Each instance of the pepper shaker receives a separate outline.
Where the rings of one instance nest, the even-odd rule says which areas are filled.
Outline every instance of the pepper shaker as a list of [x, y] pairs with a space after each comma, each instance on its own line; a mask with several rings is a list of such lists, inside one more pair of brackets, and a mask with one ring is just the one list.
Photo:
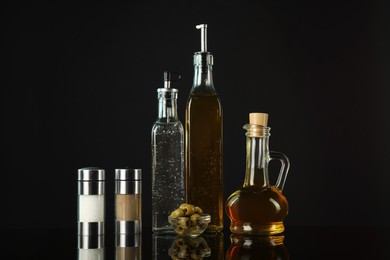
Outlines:
[[115, 169], [115, 221], [116, 223], [115, 228], [117, 234], [135, 234], [143, 232], [142, 231], [142, 170], [140, 169], [124, 169]]

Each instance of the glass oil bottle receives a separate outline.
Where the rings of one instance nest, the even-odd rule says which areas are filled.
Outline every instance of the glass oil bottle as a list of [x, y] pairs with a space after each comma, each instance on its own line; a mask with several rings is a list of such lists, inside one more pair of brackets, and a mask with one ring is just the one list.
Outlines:
[[[268, 114], [262, 113], [250, 113], [250, 123], [244, 126], [247, 131], [246, 171], [244, 183], [243, 187], [232, 194], [226, 201], [226, 212], [231, 221], [230, 229], [232, 233], [238, 234], [255, 235], [272, 235], [282, 233], [284, 229], [283, 221], [286, 217], [288, 213], [288, 203], [282, 192], [290, 165], [288, 158], [282, 153], [269, 151], [269, 145], [270, 127], [267, 126]], [[268, 167], [269, 161], [274, 159], [279, 160], [282, 165], [276, 185], [271, 185], [269, 181], [268, 172]]]
[[152, 155], [152, 231], [159, 234], [166, 233], [175, 233], [168, 220], [169, 214], [185, 202], [185, 177], [184, 154], [184, 131], [183, 126], [178, 118], [177, 109], [177, 104], [178, 90], [171, 87], [171, 82], [178, 80], [181, 76], [175, 73], [164, 72], [164, 87], [157, 90], [158, 94], [158, 117], [153, 126], [151, 133]]
[[218, 95], [214, 87], [212, 72], [213, 61], [213, 57], [211, 53], [207, 51], [207, 24], [202, 24], [195, 27], [201, 30], [201, 52], [194, 53], [194, 69], [195, 69], [193, 86], [190, 92], [186, 107], [186, 177], [187, 184], [186, 186], [187, 202], [203, 209], [204, 213], [211, 215], [211, 221], [208, 226], [206, 232], [211, 233], [221, 232], [223, 225], [223, 174], [222, 170], [223, 144], [223, 137], [222, 106]]

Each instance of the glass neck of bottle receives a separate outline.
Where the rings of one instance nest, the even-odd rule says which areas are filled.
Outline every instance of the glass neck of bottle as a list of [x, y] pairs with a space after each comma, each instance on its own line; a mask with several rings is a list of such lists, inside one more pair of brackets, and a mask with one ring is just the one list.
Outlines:
[[207, 64], [200, 65], [196, 64], [195, 66], [194, 64], [195, 69], [194, 78], [194, 83], [193, 88], [204, 87], [214, 89], [213, 77], [212, 72], [212, 65], [205, 65]]
[[161, 120], [162, 119], [167, 122], [174, 121], [176, 121], [178, 119], [177, 110], [177, 99], [175, 98], [170, 98], [160, 97], [159, 100], [158, 114], [158, 118]]
[[252, 186], [265, 187], [270, 186], [269, 182], [268, 173], [268, 167], [269, 145], [269, 136], [257, 137], [247, 136], [246, 167], [246, 174], [244, 183], [244, 187]]

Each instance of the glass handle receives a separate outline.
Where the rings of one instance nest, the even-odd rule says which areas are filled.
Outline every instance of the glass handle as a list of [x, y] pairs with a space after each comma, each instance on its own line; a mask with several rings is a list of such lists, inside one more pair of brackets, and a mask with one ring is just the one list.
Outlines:
[[270, 153], [269, 160], [279, 160], [281, 163], [281, 167], [279, 175], [275, 186], [281, 191], [283, 191], [284, 186], [287, 176], [290, 167], [290, 163], [288, 158], [285, 154], [278, 152], [271, 151]]

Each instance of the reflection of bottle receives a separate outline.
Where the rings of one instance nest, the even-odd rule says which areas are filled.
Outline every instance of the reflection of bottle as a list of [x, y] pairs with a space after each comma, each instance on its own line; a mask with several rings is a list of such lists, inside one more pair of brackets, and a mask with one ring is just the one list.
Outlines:
[[154, 233], [153, 236], [153, 242], [152, 255], [153, 255], [152, 259], [157, 260], [166, 259], [170, 259], [169, 254], [169, 250], [172, 244], [175, 240], [177, 237], [177, 235], [169, 234], [160, 235]]
[[158, 88], [158, 95], [159, 105], [158, 112], [158, 118], [153, 126], [151, 135], [152, 141], [152, 230], [156, 233], [174, 233], [172, 226], [168, 222], [168, 216], [185, 201], [185, 184], [184, 161], [184, 130], [181, 122], [179, 121], [177, 111], [177, 102], [178, 90], [170, 86], [171, 82], [180, 76], [174, 73], [164, 72], [164, 88]]
[[141, 246], [142, 236], [139, 232], [139, 234], [125, 235], [121, 234], [117, 234], [116, 237], [116, 260], [141, 260], [142, 258], [142, 248]]
[[211, 256], [206, 259], [211, 260], [224, 260], [224, 253], [225, 255], [224, 246], [224, 234], [221, 232], [217, 233], [209, 234], [202, 234], [203, 239], [204, 238], [211, 250]]
[[223, 146], [222, 141], [222, 107], [218, 96], [214, 87], [212, 73], [213, 57], [211, 53], [207, 51], [207, 25], [203, 24], [196, 27], [201, 30], [202, 40], [202, 48], [201, 52], [196, 52], [194, 56], [194, 63], [195, 69], [194, 82], [187, 102], [186, 111], [186, 163], [187, 185], [187, 202], [202, 208], [205, 214], [210, 214], [211, 220], [206, 232], [218, 232], [222, 230], [223, 226], [223, 197], [222, 150]]
[[[260, 113], [250, 113], [250, 123], [244, 126], [247, 131], [247, 159], [245, 180], [242, 188], [236, 191], [227, 199], [226, 206], [226, 211], [231, 221], [230, 229], [232, 233], [240, 234], [263, 235], [271, 235], [280, 233], [284, 231], [283, 221], [287, 215], [288, 211], [288, 204], [286, 199], [282, 193], [283, 188], [289, 168], [289, 160], [284, 154], [276, 152], [269, 152], [269, 144], [270, 128], [267, 126], [268, 114]], [[274, 186], [270, 184], [268, 176], [268, 166], [269, 160], [278, 159], [282, 165], [281, 170], [276, 185]]]
[[226, 254], [226, 260], [251, 259], [257, 259], [272, 260], [276, 259], [281, 260], [285, 260], [289, 259], [289, 255], [287, 249], [283, 244], [284, 236], [246, 236], [232, 234], [231, 237], [231, 245]]
[[175, 239], [170, 248], [168, 254], [173, 259], [202, 259], [211, 255], [211, 250], [208, 245], [206, 241], [201, 237], [179, 237]]

